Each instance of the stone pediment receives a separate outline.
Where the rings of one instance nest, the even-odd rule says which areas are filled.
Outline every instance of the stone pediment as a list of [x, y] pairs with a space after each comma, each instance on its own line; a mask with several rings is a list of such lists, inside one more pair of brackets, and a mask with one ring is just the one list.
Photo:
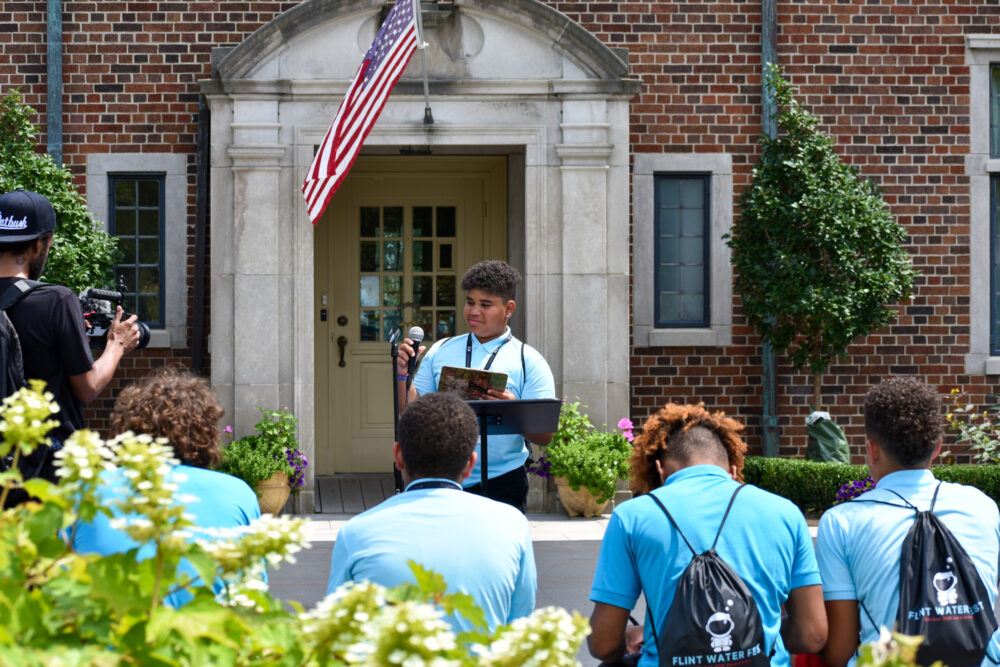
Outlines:
[[[433, 95], [489, 93], [494, 86], [508, 95], [521, 87], [525, 93], [548, 93], [552, 84], [574, 90], [599, 92], [604, 95], [635, 94], [639, 83], [628, 78], [628, 66], [619, 55], [566, 16], [535, 0], [457, 0], [449, 5], [424, 4], [423, 11], [428, 73]], [[384, 0], [307, 0], [259, 29], [237, 47], [213, 54], [213, 82], [204, 82], [203, 89], [280, 94], [340, 95], [355, 73], [375, 35], [385, 6]], [[415, 54], [397, 86], [400, 92], [421, 92], [423, 66], [421, 56]]]

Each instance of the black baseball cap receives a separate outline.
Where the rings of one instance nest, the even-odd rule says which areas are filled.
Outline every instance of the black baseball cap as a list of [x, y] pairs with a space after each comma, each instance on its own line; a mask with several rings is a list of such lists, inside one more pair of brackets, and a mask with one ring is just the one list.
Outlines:
[[48, 199], [34, 191], [16, 190], [0, 196], [0, 244], [16, 243], [33, 240], [55, 230], [56, 218], [54, 210]]

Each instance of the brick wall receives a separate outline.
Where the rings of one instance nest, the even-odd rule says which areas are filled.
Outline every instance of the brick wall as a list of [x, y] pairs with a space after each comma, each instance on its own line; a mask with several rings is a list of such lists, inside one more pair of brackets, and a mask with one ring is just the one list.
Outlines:
[[[963, 173], [969, 146], [969, 72], [964, 63], [964, 34], [1000, 32], [1000, 5], [980, 0], [894, 0], [779, 1], [778, 59], [804, 102], [837, 142], [839, 154], [879, 184], [894, 215], [910, 234], [909, 249], [921, 273], [912, 303], [900, 307], [896, 324], [852, 346], [846, 359], [832, 367], [825, 380], [824, 405], [847, 432], [858, 457], [864, 440], [859, 407], [866, 388], [889, 373], [919, 374], [945, 392], [955, 385], [965, 388], [976, 403], [998, 388], [998, 378], [964, 375], [964, 357], [969, 347], [969, 184]], [[193, 239], [197, 80], [208, 75], [211, 48], [235, 44], [295, 2], [65, 2], [65, 158], [82, 189], [86, 154], [96, 152], [172, 151], [189, 155], [189, 236]], [[745, 1], [589, 2], [585, 0], [548, 1], [610, 46], [628, 49], [632, 75], [642, 79], [642, 92], [632, 101], [631, 140], [634, 152], [726, 152], [733, 156], [735, 195], [748, 184], [760, 128], [760, 3]], [[745, 420], [752, 450], [760, 451], [760, 347], [757, 337], [743, 325], [736, 303], [732, 344], [725, 348], [634, 348], [631, 360], [632, 419], [640, 421], [666, 401], [705, 401]], [[45, 125], [45, 1], [0, 4], [0, 92], [19, 85]], [[779, 357], [778, 395], [783, 455], [802, 452], [812, 379]], [[191, 340], [174, 352], [150, 351], [124, 363], [116, 385], [149, 367], [169, 361], [188, 362]]]

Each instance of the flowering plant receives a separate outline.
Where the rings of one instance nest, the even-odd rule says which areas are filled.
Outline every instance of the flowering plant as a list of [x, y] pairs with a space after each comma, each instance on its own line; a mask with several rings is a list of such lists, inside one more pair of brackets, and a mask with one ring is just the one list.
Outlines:
[[[259, 483], [271, 477], [279, 471], [289, 476], [289, 485], [293, 494], [299, 492], [304, 482], [307, 459], [299, 449], [296, 437], [297, 419], [283, 407], [278, 410], [266, 410], [259, 408], [263, 418], [255, 424], [256, 434], [245, 436], [226, 445], [223, 450], [223, 457], [219, 467], [220, 471], [243, 479], [252, 488], [256, 488]], [[231, 436], [232, 428], [227, 425], [225, 432]]]
[[[951, 431], [956, 431], [955, 445], [966, 444], [975, 463], [1000, 463], [1000, 405], [991, 405], [978, 412], [974, 406], [963, 402], [964, 393], [958, 388], [953, 388], [948, 397], [953, 406], [946, 415], [945, 419]], [[942, 452], [941, 457], [948, 457], [951, 452]]]
[[841, 504], [875, 488], [875, 483], [872, 477], [868, 476], [863, 479], [844, 483], [837, 492], [833, 505]]
[[[916, 657], [917, 651], [924, 638], [920, 636], [908, 636], [891, 632], [883, 625], [878, 640], [862, 646], [856, 663], [857, 667], [917, 667]], [[943, 667], [941, 661], [936, 661], [927, 667]]]
[[[467, 594], [449, 594], [444, 578], [410, 563], [416, 582], [388, 590], [369, 583], [346, 584], [309, 611], [294, 603], [295, 612], [269, 594], [261, 575], [263, 567], [295, 562], [295, 553], [309, 546], [305, 533], [307, 519], [267, 516], [242, 529], [208, 530], [194, 525], [184, 507], [190, 500], [177, 494], [177, 462], [167, 442], [126, 433], [107, 443], [91, 431], [75, 432], [56, 455], [59, 485], [40, 478], [23, 481], [16, 466], [0, 474], [4, 489], [22, 488], [39, 500], [0, 512], [0, 653], [0, 665], [57, 665], [214, 664], [231, 665], [360, 665], [455, 666], [572, 665], [589, 623], [578, 614], [554, 608], [539, 609], [529, 617], [487, 632], [484, 615]], [[38, 384], [3, 399], [0, 412], [0, 453], [28, 454], [44, 441], [57, 406]], [[100, 514], [113, 517], [113, 524], [139, 543], [141, 550], [105, 556], [76, 554], [71, 543], [77, 520], [88, 521]], [[115, 472], [124, 480], [123, 495], [108, 504], [100, 490], [105, 474]], [[455, 634], [443, 615], [459, 613], [482, 631]], [[163, 600], [183, 589], [192, 599], [180, 610], [162, 605]], [[179, 564], [183, 558], [197, 571], [197, 578]], [[212, 586], [217, 580], [223, 584], [217, 595]]]
[[560, 414], [557, 430], [546, 450], [528, 470], [541, 477], [564, 477], [572, 490], [577, 490], [582, 486], [588, 488], [596, 497], [598, 504], [613, 498], [617, 480], [625, 478], [628, 473], [628, 460], [631, 453], [632, 430], [633, 426], [630, 420], [623, 418], [618, 423], [618, 433], [595, 429], [589, 419], [581, 410], [582, 406], [578, 401], [568, 403], [564, 401]]

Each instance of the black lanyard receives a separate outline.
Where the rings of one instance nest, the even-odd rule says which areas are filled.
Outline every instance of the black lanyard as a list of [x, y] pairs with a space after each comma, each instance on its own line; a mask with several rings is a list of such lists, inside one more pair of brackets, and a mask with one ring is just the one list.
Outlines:
[[[500, 349], [512, 338], [512, 334], [506, 337], [497, 347], [492, 353], [483, 369], [485, 370], [489, 370]], [[472, 351], [473, 347], [472, 340], [472, 335], [470, 331], [467, 338], [466, 357], [466, 367], [471, 367]]]
[[406, 490], [407, 492], [425, 489], [442, 488], [449, 488], [457, 490], [462, 490], [460, 485], [455, 482], [452, 482], [440, 480], [426, 480], [412, 483]]

